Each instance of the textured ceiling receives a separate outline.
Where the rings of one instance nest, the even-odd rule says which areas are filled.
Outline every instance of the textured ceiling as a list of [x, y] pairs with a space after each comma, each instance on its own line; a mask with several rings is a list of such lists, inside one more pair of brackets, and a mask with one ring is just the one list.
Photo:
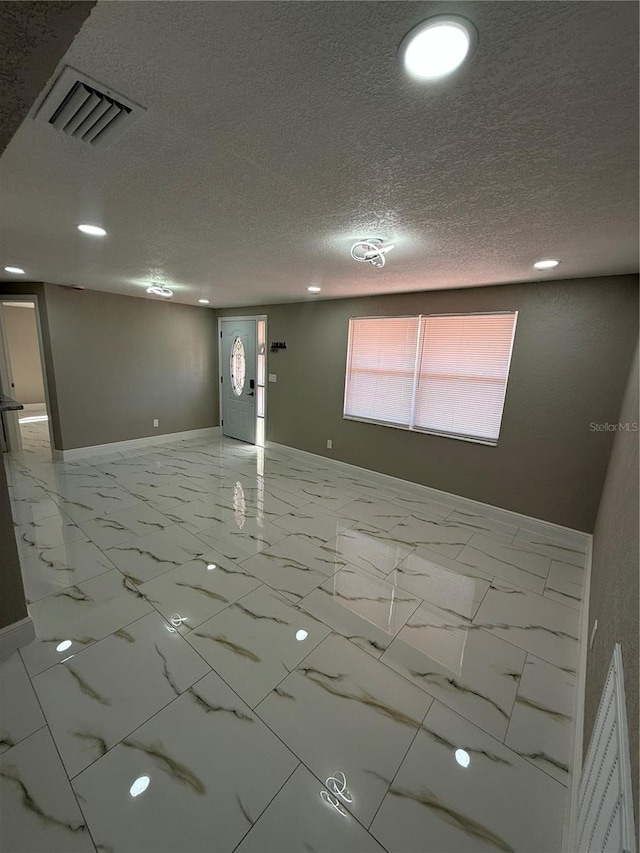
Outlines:
[[[104, 2], [100, 0], [60, 64], [69, 64], [148, 108], [144, 117], [108, 150], [93, 149], [27, 117], [0, 159], [0, 263], [21, 265], [32, 279], [140, 295], [151, 278], [169, 283], [180, 302], [207, 297], [215, 307], [304, 299], [309, 283], [323, 286], [322, 298], [633, 272], [638, 270], [638, 5], [624, 2], [235, 2]], [[474, 58], [454, 76], [436, 84], [414, 83], [399, 71], [396, 56], [399, 41], [414, 24], [443, 10], [465, 15], [480, 32]], [[352, 240], [379, 236], [396, 244], [383, 271], [353, 262], [348, 255]], [[104, 240], [85, 237], [74, 229], [78, 222], [102, 223], [110, 235]], [[559, 270], [538, 274], [530, 267], [535, 259], [561, 257]]]
[[4, 149], [26, 115], [51, 74], [55, 71], [58, 61], [68, 48], [81, 25], [94, 5], [94, 0], [41, 0], [37, 2], [25, 2], [21, 0], [3, 0], [0, 4], [0, 153]]

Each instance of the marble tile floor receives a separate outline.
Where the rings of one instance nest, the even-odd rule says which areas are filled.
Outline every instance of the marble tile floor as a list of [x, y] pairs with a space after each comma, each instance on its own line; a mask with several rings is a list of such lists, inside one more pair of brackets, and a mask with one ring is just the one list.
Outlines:
[[50, 443], [49, 428], [47, 420], [31, 420], [37, 417], [40, 418], [47, 418], [47, 412], [46, 407], [42, 406], [41, 408], [24, 410], [19, 412], [19, 426], [23, 451], [34, 454], [48, 453], [50, 450]]
[[227, 853], [410, 853], [456, 851], [561, 851], [571, 761], [580, 611], [588, 540], [526, 518], [518, 527], [511, 516], [433, 497], [423, 489], [275, 446], [262, 450], [220, 437], [182, 441], [57, 463], [37, 443], [5, 459], [23, 577], [37, 639], [0, 664], [0, 851]]

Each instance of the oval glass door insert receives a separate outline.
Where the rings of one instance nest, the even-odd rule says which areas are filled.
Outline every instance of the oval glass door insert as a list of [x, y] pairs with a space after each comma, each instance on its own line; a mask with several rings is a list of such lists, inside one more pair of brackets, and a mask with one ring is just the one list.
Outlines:
[[230, 365], [230, 378], [233, 391], [236, 396], [240, 396], [243, 392], [245, 384], [246, 370], [246, 361], [244, 345], [240, 337], [236, 337], [231, 348]]

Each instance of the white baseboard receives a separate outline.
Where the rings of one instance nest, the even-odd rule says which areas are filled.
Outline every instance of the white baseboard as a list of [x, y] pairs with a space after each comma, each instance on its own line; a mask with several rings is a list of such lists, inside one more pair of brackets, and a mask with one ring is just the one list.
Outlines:
[[4, 627], [0, 631], [0, 660], [6, 659], [19, 648], [24, 646], [31, 642], [35, 637], [35, 629], [31, 617], [27, 616], [21, 620]]
[[148, 436], [136, 439], [91, 446], [62, 450], [53, 449], [52, 453], [55, 461], [67, 461], [125, 450], [129, 450], [189, 439], [213, 437], [220, 434], [220, 427], [216, 426], [167, 434]]
[[540, 519], [535, 518], [510, 510], [494, 506], [472, 499], [446, 492], [427, 486], [407, 481], [385, 474], [367, 469], [317, 454], [269, 441], [266, 445], [278, 448], [294, 455], [313, 457], [327, 467], [336, 467], [350, 470], [361, 477], [365, 476], [369, 479], [394, 488], [401, 486], [405, 492], [424, 498], [451, 505], [453, 509], [462, 509], [519, 527], [533, 533], [537, 533], [552, 538], [565, 545], [587, 552], [592, 538], [590, 534]]
[[591, 541], [587, 554], [581, 615], [579, 630], [579, 653], [574, 714], [574, 740], [573, 753], [567, 791], [563, 845], [563, 853], [576, 853], [576, 836], [578, 812], [578, 802], [583, 763], [584, 717], [589, 630], [590, 588], [592, 568], [593, 546]]

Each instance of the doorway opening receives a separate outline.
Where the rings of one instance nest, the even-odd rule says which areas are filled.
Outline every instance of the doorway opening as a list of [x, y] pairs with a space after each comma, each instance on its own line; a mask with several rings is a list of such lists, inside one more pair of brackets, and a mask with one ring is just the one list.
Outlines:
[[219, 319], [220, 407], [222, 435], [264, 448], [266, 433], [266, 355], [267, 319], [265, 315], [245, 317], [225, 317]]
[[0, 301], [0, 387], [2, 394], [16, 401], [22, 408], [2, 412], [2, 450], [32, 458], [52, 459], [52, 446], [47, 387], [37, 301], [37, 297], [9, 296]]

